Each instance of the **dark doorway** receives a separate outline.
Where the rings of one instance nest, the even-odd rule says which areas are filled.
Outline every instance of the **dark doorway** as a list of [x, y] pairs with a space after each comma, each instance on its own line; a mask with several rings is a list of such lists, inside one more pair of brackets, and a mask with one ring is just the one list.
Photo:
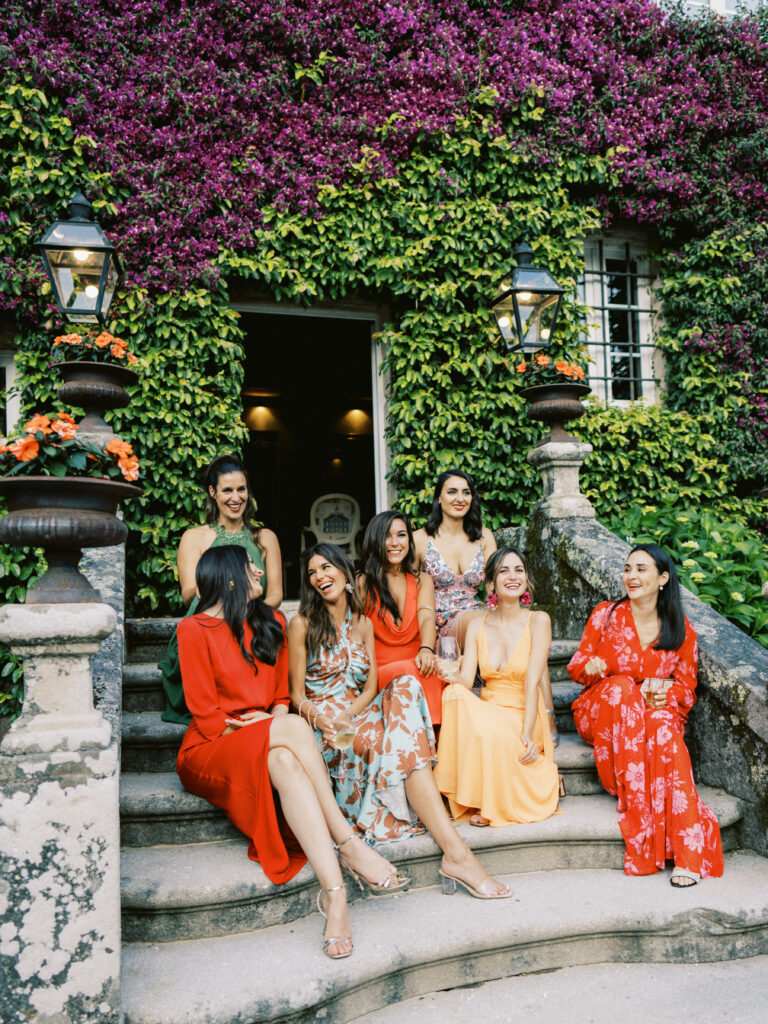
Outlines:
[[244, 456], [259, 507], [259, 516], [278, 536], [283, 556], [285, 598], [298, 598], [300, 552], [303, 529], [309, 526], [312, 502], [328, 493], [343, 493], [357, 500], [363, 527], [375, 511], [375, 479], [372, 406], [371, 320], [268, 314], [243, 312], [240, 323], [247, 334], [243, 409], [250, 440]]

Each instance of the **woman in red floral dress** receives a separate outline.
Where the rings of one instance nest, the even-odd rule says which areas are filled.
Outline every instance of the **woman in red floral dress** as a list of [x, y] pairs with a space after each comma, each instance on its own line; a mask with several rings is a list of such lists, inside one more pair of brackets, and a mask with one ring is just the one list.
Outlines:
[[723, 855], [717, 818], [697, 795], [684, 733], [687, 716], [694, 704], [698, 656], [696, 634], [683, 613], [675, 565], [664, 550], [651, 544], [635, 547], [627, 558], [622, 579], [628, 595], [616, 602], [604, 602], [595, 608], [586, 626], [580, 646], [567, 668], [572, 678], [586, 688], [572, 705], [577, 731], [593, 747], [598, 775], [607, 791], [618, 798], [620, 826], [626, 844], [624, 873], [641, 876], [663, 870], [666, 858], [675, 860], [671, 883], [679, 888], [696, 884], [701, 877], [719, 877], [723, 871]]

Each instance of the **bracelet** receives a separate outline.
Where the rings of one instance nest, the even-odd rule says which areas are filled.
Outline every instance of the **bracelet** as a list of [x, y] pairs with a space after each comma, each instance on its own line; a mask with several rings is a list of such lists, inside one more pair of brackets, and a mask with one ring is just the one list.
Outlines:
[[419, 650], [423, 649], [427, 649], [428, 650], [432, 653], [434, 654], [435, 653], [434, 648], [429, 646], [430, 645], [420, 645]]
[[298, 713], [301, 717], [303, 705], [307, 702], [310, 706], [310, 710], [313, 706], [310, 699], [305, 697], [300, 704], [298, 708]]
[[546, 713], [550, 715], [554, 716], [555, 714], [554, 710], [546, 709], [545, 708]]
[[426, 610], [431, 612], [436, 615], [436, 610], [434, 607], [430, 606], [418, 606], [417, 609], [417, 613], [422, 610]]

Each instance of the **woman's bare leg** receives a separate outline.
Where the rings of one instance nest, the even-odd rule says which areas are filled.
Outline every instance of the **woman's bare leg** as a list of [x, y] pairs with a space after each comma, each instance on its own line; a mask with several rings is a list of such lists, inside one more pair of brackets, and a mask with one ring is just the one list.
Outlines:
[[[327, 830], [337, 844], [341, 844], [352, 832], [335, 799], [325, 763], [319, 750], [312, 730], [303, 718], [290, 715], [273, 718], [270, 729], [270, 749], [289, 749], [301, 765], [315, 792], [317, 803], [321, 809]], [[345, 844], [342, 852], [344, 860], [356, 871], [372, 883], [380, 883], [396, 870], [392, 864], [360, 839]]]
[[458, 835], [445, 810], [429, 766], [411, 772], [405, 783], [406, 794], [410, 803], [433, 838], [443, 852], [442, 870], [468, 882], [470, 886], [486, 894], [508, 892], [508, 886], [493, 879]]
[[296, 756], [285, 746], [271, 748], [268, 757], [268, 768], [271, 782], [279, 794], [281, 807], [286, 820], [306, 855], [323, 889], [328, 890], [322, 898], [327, 916], [326, 936], [342, 937], [331, 946], [331, 951], [338, 955], [352, 951], [349, 920], [347, 911], [346, 890], [337, 858], [324, 816], [315, 794], [313, 785]]

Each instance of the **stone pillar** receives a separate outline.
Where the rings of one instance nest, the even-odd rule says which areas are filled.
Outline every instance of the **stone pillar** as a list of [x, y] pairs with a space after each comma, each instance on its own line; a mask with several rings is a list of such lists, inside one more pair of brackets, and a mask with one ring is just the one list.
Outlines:
[[573, 518], [594, 519], [596, 514], [592, 505], [581, 493], [579, 487], [579, 469], [593, 448], [586, 442], [575, 441], [549, 441], [532, 449], [527, 456], [529, 463], [541, 470], [543, 481], [543, 496], [534, 508], [534, 514], [538, 513], [546, 519], [569, 519]]
[[90, 660], [115, 627], [115, 612], [106, 604], [40, 604], [0, 607], [0, 637], [24, 663], [25, 694], [23, 711], [0, 745], [0, 1019], [8, 1024], [33, 1020], [41, 1024], [119, 1024], [120, 916], [119, 865], [119, 798], [118, 749], [108, 721], [93, 705]]

